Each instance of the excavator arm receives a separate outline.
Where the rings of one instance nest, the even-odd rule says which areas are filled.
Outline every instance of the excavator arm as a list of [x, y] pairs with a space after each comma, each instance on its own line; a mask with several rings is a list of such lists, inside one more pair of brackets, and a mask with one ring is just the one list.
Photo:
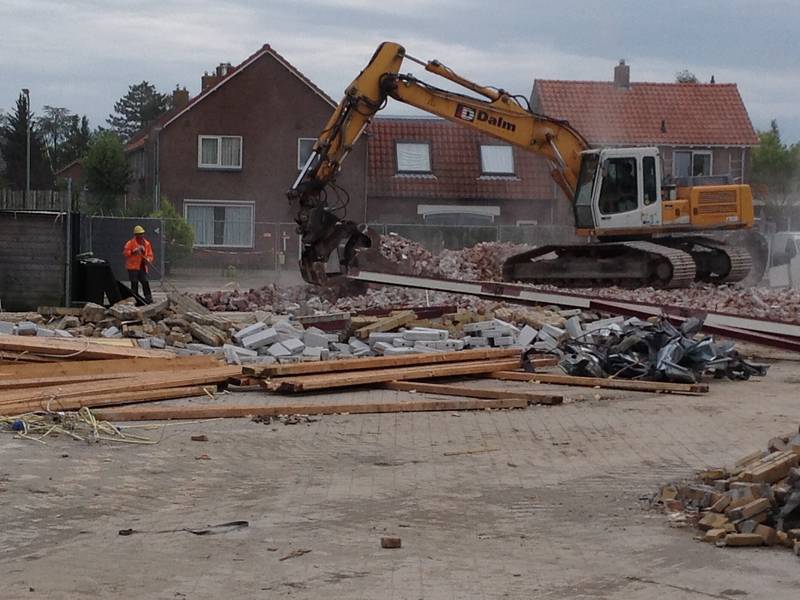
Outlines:
[[[368, 232], [338, 212], [346, 202], [346, 194], [336, 186], [335, 179], [345, 159], [376, 113], [384, 107], [389, 97], [462, 125], [485, 133], [524, 150], [544, 156], [549, 162], [551, 176], [569, 198], [573, 197], [577, 183], [582, 152], [589, 147], [585, 139], [565, 121], [533, 113], [525, 100], [496, 88], [481, 86], [458, 75], [438, 61], [423, 62], [405, 54], [404, 48], [397, 43], [385, 42], [378, 47], [369, 63], [347, 89], [344, 97], [321, 132], [309, 158], [288, 193], [289, 201], [298, 205], [296, 220], [302, 238], [301, 273], [306, 282], [324, 284], [330, 272], [340, 272], [357, 265], [359, 252], [376, 244]], [[477, 98], [435, 87], [399, 71], [404, 59], [418, 63], [428, 71], [483, 97]], [[338, 259], [338, 265], [328, 264], [334, 254]]]

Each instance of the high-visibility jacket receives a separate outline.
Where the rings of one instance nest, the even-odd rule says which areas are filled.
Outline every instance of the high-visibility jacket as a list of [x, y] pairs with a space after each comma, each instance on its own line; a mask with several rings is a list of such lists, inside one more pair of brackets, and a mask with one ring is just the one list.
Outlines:
[[[151, 244], [148, 240], [143, 238], [141, 243], [134, 237], [126, 242], [123, 249], [123, 254], [125, 257], [125, 264], [126, 270], [134, 270], [139, 271], [142, 267], [142, 262], [145, 258], [144, 269], [146, 273], [148, 269], [147, 264], [154, 261], [154, 255]], [[144, 249], [142, 253], [135, 253], [135, 250], [140, 247]]]

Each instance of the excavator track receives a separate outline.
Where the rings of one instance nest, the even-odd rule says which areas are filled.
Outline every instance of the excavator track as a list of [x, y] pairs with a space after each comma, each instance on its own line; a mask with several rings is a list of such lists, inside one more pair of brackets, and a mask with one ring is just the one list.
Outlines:
[[504, 280], [509, 281], [521, 281], [540, 284], [548, 284], [564, 287], [600, 287], [614, 285], [625, 287], [645, 287], [676, 288], [689, 286], [695, 279], [696, 267], [691, 255], [679, 249], [649, 241], [625, 241], [582, 245], [548, 246], [510, 257], [504, 265]]
[[691, 255], [696, 265], [696, 278], [701, 281], [716, 283], [732, 283], [741, 281], [749, 274], [753, 266], [753, 260], [750, 253], [746, 250], [729, 244], [723, 241], [701, 236], [686, 236], [688, 237], [670, 238], [662, 242], [672, 247], [679, 249]]

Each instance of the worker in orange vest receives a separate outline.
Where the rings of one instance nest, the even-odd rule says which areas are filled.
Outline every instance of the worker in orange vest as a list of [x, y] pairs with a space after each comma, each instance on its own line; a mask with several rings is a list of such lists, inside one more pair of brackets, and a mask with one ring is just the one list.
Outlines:
[[145, 300], [148, 304], [152, 303], [152, 296], [148, 276], [148, 265], [154, 261], [154, 255], [151, 243], [144, 237], [145, 231], [142, 226], [136, 225], [133, 231], [134, 237], [126, 242], [123, 249], [123, 254], [125, 257], [125, 266], [128, 272], [132, 291], [138, 295], [139, 283], [141, 282]]

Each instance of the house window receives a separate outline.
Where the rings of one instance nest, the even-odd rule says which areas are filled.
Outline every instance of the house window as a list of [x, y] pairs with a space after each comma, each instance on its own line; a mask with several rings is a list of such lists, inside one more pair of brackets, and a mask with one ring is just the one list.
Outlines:
[[694, 152], [692, 158], [692, 176], [710, 176], [712, 173], [711, 169], [712, 163], [712, 156], [711, 152]]
[[514, 175], [514, 170], [513, 151], [511, 146], [505, 145], [480, 145], [481, 161], [481, 170], [483, 175]]
[[210, 169], [241, 169], [242, 165], [242, 136], [210, 136], [202, 135], [198, 137], [198, 167]]
[[426, 174], [431, 173], [430, 146], [428, 143], [403, 143], [399, 142], [396, 144], [397, 166], [397, 172], [407, 174]]
[[304, 166], [312, 152], [314, 144], [317, 142], [317, 138], [299, 138], [297, 148], [297, 167], [300, 171]]
[[712, 153], [709, 151], [675, 151], [673, 159], [673, 169], [674, 177], [679, 178], [683, 178], [691, 176], [710, 176], [712, 173]]
[[185, 218], [194, 231], [194, 247], [213, 247], [252, 248], [254, 236], [254, 204], [249, 202], [207, 201], [184, 201], [184, 208]]

